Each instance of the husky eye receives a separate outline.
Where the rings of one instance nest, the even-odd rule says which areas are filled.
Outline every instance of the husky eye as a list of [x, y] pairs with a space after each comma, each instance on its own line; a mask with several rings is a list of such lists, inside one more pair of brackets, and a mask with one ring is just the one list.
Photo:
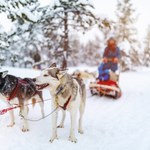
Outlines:
[[49, 75], [46, 74], [42, 76], [46, 77]]

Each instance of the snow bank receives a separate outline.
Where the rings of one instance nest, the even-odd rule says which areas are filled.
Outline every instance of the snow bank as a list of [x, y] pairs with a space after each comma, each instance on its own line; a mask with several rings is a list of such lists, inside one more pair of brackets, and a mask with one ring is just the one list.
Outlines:
[[[87, 102], [86, 109], [84, 117], [84, 129], [85, 133], [81, 135], [76, 132], [76, 136], [79, 141], [75, 144], [68, 141], [70, 125], [70, 118], [68, 112], [66, 118], [65, 125], [65, 129], [58, 129], [58, 135], [59, 139], [54, 141], [53, 143], [49, 143], [51, 132], [51, 121], [50, 117], [38, 122], [29, 122], [30, 127], [30, 131], [27, 133], [22, 133], [20, 129], [22, 124], [20, 119], [18, 115], [19, 110], [15, 110], [16, 120], [16, 125], [12, 128], [7, 128], [6, 126], [9, 121], [9, 117], [8, 114], [0, 116], [0, 140], [1, 150], [11, 150], [9, 149], [18, 150], [73, 150], [80, 149], [93, 150], [149, 150], [150, 146], [149, 142], [150, 140], [150, 103], [149, 96], [150, 88], [149, 90], [150, 80], [150, 69], [142, 68], [136, 72], [130, 72], [122, 73], [120, 77], [120, 86], [122, 90], [123, 94], [119, 100], [115, 100], [105, 97], [91, 96], [91, 95], [87, 86]], [[25, 77], [34, 77], [38, 75], [40, 71], [24, 69], [8, 68], [2, 68], [4, 69], [8, 69], [10, 73], [18, 76]], [[30, 108], [29, 114], [29, 118], [36, 119], [41, 117], [40, 110], [38, 104], [34, 109]], [[48, 114], [51, 110], [50, 101], [45, 103], [45, 113]], [[45, 91], [43, 95], [45, 99], [50, 98], [50, 95], [48, 91]], [[89, 69], [84, 66], [77, 69], [86, 70], [92, 71], [97, 68]], [[5, 108], [5, 104], [0, 100], [0, 109]], [[72, 71], [77, 68], [71, 68], [70, 72]]]

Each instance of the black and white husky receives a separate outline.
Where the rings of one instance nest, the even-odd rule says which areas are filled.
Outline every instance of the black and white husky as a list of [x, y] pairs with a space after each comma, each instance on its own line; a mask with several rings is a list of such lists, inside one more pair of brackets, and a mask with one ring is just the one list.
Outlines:
[[[42, 117], [44, 117], [43, 100], [41, 91], [37, 91], [36, 88], [36, 86], [32, 78], [26, 78], [22, 79], [12, 75], [6, 74], [9, 72], [7, 71], [2, 71], [4, 72], [0, 72], [0, 99], [4, 100], [7, 104], [8, 107], [12, 107], [12, 105], [16, 104], [20, 106], [20, 112], [23, 117], [24, 117], [23, 121], [23, 125], [22, 130], [24, 132], [29, 131], [28, 120], [27, 122], [28, 107], [27, 107], [29, 99], [30, 100], [32, 100], [32, 102], [39, 102], [41, 109]], [[13, 109], [9, 111], [10, 115], [10, 124], [7, 126], [12, 127], [15, 123], [15, 121]]]
[[[51, 67], [42, 71], [40, 76], [36, 78], [36, 81], [35, 81], [39, 90], [41, 90], [45, 88], [49, 89], [50, 92], [52, 96], [52, 108], [53, 110], [58, 107], [59, 109], [63, 110], [63, 115], [61, 123], [58, 127], [63, 127], [64, 125], [65, 114], [65, 110], [70, 111], [71, 125], [69, 140], [73, 142], [77, 142], [77, 140], [75, 136], [76, 123], [76, 119], [78, 110], [79, 109], [80, 114], [78, 130], [79, 133], [83, 134], [82, 121], [83, 116], [85, 107], [86, 97], [86, 92], [84, 83], [82, 81], [78, 81], [78, 80], [74, 78], [65, 71], [61, 71], [54, 63]], [[57, 137], [57, 115], [58, 111], [55, 111], [52, 115], [52, 136], [50, 140], [50, 142], [53, 142]]]

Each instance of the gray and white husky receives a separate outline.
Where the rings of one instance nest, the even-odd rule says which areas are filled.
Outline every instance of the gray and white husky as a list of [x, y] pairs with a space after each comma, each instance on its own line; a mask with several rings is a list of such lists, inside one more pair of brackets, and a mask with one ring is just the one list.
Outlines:
[[[39, 102], [41, 109], [42, 117], [44, 117], [44, 105], [42, 96], [42, 92], [37, 90], [33, 79], [29, 78], [25, 78], [23, 79], [12, 75], [6, 74], [9, 72], [7, 71], [2, 71], [4, 72], [0, 72], [0, 99], [5, 101], [8, 107], [8, 108], [14, 106], [12, 105], [16, 104], [20, 106], [20, 112], [23, 117], [23, 124], [22, 131], [24, 132], [29, 131], [28, 120], [27, 122], [28, 107], [27, 107], [29, 100], [32, 100], [33, 105], [37, 102]], [[9, 111], [10, 115], [10, 124], [7, 126], [12, 127], [15, 123], [15, 121], [13, 109]]]
[[40, 76], [36, 78], [36, 82], [38, 90], [41, 90], [45, 88], [49, 89], [50, 92], [52, 97], [52, 110], [53, 110], [58, 107], [59, 109], [52, 114], [52, 135], [50, 141], [51, 142], [52, 142], [56, 139], [57, 139], [57, 118], [58, 110], [63, 110], [63, 116], [60, 124], [58, 127], [63, 127], [64, 125], [65, 114], [65, 110], [70, 111], [71, 125], [69, 140], [73, 142], [77, 142], [77, 140], [75, 136], [76, 123], [77, 113], [79, 108], [80, 116], [78, 130], [79, 133], [83, 134], [82, 121], [85, 108], [86, 96], [86, 89], [84, 84], [82, 80], [79, 80], [74, 78], [65, 71], [62, 71], [60, 68], [56, 67], [56, 64], [52, 64], [50, 67], [42, 71]]

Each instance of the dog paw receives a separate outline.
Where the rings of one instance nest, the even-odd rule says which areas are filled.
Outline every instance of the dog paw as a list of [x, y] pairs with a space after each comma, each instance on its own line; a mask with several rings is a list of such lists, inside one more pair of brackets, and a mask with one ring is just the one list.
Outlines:
[[56, 127], [58, 128], [64, 128], [64, 125], [61, 125], [61, 124]]
[[77, 131], [81, 134], [84, 134], [84, 131], [81, 129], [80, 129]]
[[48, 141], [51, 143], [56, 139], [58, 139], [58, 137], [56, 136], [54, 137], [53, 137]]
[[7, 127], [13, 127], [15, 124], [15, 122], [8, 124]]
[[72, 143], [77, 143], [77, 139], [74, 137], [69, 136], [69, 141], [74, 142]]
[[22, 130], [22, 132], [28, 132], [29, 130], [29, 128], [27, 128], [23, 127]]

